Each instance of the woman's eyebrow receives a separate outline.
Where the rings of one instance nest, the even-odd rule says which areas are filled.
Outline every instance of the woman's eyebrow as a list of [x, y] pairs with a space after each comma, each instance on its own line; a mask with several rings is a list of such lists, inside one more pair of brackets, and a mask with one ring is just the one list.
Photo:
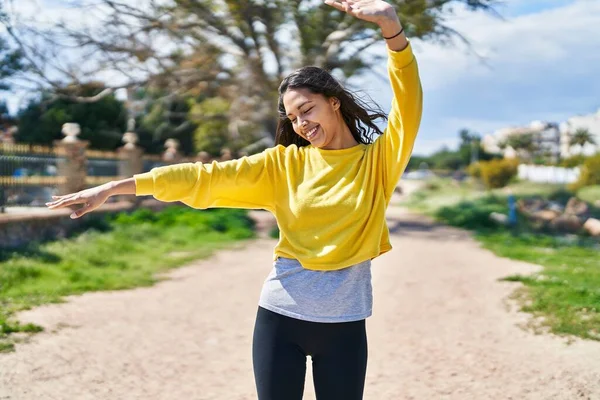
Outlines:
[[[298, 110], [304, 106], [305, 105], [313, 101], [309, 100], [308, 100], [304, 102], [297, 107]], [[292, 114], [292, 113], [288, 113], [287, 116], [293, 115]]]

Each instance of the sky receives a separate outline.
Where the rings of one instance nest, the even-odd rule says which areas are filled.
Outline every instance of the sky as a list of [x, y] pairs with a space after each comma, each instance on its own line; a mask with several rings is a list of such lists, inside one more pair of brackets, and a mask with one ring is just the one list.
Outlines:
[[[454, 148], [458, 142], [458, 130], [466, 128], [485, 135], [503, 127], [525, 125], [534, 120], [561, 122], [572, 116], [596, 112], [600, 107], [600, 0], [503, 0], [502, 5], [496, 8], [503, 18], [481, 12], [473, 13], [460, 8], [447, 20], [447, 24], [468, 38], [471, 43], [470, 48], [458, 43], [450, 46], [412, 40], [413, 46], [419, 66], [424, 94], [424, 106], [422, 123], [413, 154], [428, 155], [444, 146]], [[363, 77], [351, 80], [353, 86], [369, 95], [388, 112], [392, 94], [389, 83], [367, 72]], [[19, 4], [31, 6], [36, 3], [44, 8], [46, 16], [51, 19], [53, 14], [62, 14], [61, 10], [52, 6], [57, 0], [19, 0]], [[386, 76], [385, 62], [375, 68], [380, 75]], [[385, 52], [384, 41], [370, 50], [376, 52]], [[14, 96], [8, 98], [12, 109], [16, 109], [18, 100]]]
[[[484, 135], [504, 127], [526, 125], [535, 120], [561, 122], [574, 115], [589, 114], [600, 110], [600, 0], [506, 0], [503, 7], [498, 7], [502, 19], [483, 13], [469, 13], [460, 9], [448, 24], [471, 40], [471, 51], [460, 44], [450, 47], [412, 41], [419, 65], [424, 93], [424, 106], [422, 123], [413, 154], [430, 154], [444, 146], [455, 148], [458, 143], [458, 131], [464, 127]], [[387, 83], [368, 75], [354, 83], [366, 92], [388, 112], [392, 94]], [[385, 74], [385, 66], [381, 66], [378, 71]], [[377, 51], [386, 51], [382, 45]]]

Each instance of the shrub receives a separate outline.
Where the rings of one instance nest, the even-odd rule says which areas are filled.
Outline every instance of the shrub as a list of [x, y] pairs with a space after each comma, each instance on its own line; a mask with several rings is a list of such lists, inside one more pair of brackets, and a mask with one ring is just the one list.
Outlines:
[[471, 201], [463, 201], [455, 205], [443, 207], [436, 211], [435, 215], [436, 219], [450, 225], [467, 229], [478, 230], [488, 230], [498, 228], [498, 224], [491, 220], [489, 216], [493, 212], [508, 213], [508, 203], [505, 198], [494, 196], [487, 196]]
[[480, 162], [474, 162], [476, 163], [471, 163], [467, 168], [467, 173], [471, 176], [475, 178], [481, 178], [481, 167]]
[[479, 163], [481, 178], [486, 187], [490, 189], [495, 188], [500, 188], [505, 186], [516, 176], [518, 169], [518, 161], [510, 159], [494, 159], [496, 160], [484, 161]]
[[568, 158], [562, 159], [559, 165], [560, 166], [566, 168], [572, 168], [580, 166], [585, 163], [586, 157], [582, 155], [576, 155]]
[[581, 168], [581, 172], [578, 181], [574, 183], [571, 187], [572, 190], [576, 190], [581, 188], [585, 186], [598, 185], [600, 184], [600, 153], [599, 153], [591, 157], [588, 157]]

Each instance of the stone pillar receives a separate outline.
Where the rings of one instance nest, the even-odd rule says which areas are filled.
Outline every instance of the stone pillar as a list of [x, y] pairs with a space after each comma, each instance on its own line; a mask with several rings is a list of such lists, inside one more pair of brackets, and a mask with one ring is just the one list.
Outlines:
[[165, 163], [169, 164], [173, 164], [177, 163], [181, 161], [182, 157], [178, 150], [179, 144], [179, 140], [170, 138], [166, 140], [164, 146], [166, 150], [165, 151], [162, 158]]
[[12, 126], [6, 130], [0, 138], [0, 142], [6, 144], [10, 145], [15, 144], [15, 140], [14, 138], [17, 132], [18, 132], [18, 128], [16, 126]]
[[197, 155], [196, 157], [196, 161], [203, 163], [210, 163], [212, 162], [212, 158], [209, 153], [204, 151], [200, 151]]
[[70, 194], [81, 190], [86, 189], [87, 165], [86, 149], [90, 142], [78, 140], [77, 137], [80, 132], [80, 126], [75, 123], [65, 123], [62, 128], [62, 132], [66, 137], [62, 140], [54, 142], [54, 146], [59, 157], [58, 166], [58, 175], [65, 180], [59, 184], [59, 194]]
[[233, 159], [233, 155], [231, 150], [228, 148], [223, 148], [221, 151], [221, 156], [219, 160], [222, 161], [226, 161], [231, 160]]
[[[129, 178], [136, 174], [143, 173], [143, 150], [135, 145], [138, 141], [138, 136], [133, 132], [135, 123], [133, 119], [128, 122], [128, 131], [123, 136], [122, 140], [125, 144], [125, 145], [117, 149], [120, 161], [119, 163], [118, 174], [121, 179]], [[118, 196], [123, 200], [132, 202], [136, 202], [137, 200], [136, 196]]]

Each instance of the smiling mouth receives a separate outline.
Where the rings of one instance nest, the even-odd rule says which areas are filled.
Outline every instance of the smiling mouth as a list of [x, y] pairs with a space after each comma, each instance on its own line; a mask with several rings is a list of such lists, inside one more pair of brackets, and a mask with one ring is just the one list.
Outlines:
[[306, 131], [306, 136], [308, 140], [311, 140], [316, 134], [318, 130], [319, 126], [318, 125], [316, 126], [307, 132]]

